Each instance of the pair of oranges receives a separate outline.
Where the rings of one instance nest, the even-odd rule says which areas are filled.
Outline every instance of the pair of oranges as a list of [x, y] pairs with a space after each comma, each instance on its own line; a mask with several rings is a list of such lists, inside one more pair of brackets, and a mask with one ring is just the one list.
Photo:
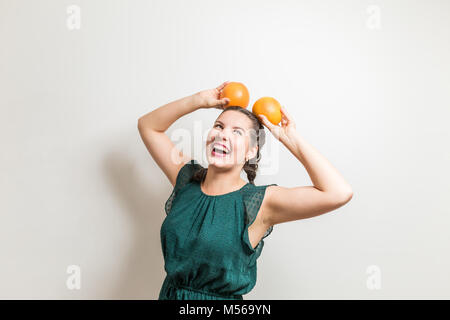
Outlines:
[[[229, 103], [223, 107], [226, 108], [229, 106], [238, 106], [243, 108], [247, 108], [249, 101], [249, 92], [245, 85], [239, 82], [230, 82], [223, 88], [220, 94], [220, 99], [225, 98], [230, 99]], [[265, 115], [269, 121], [275, 125], [277, 125], [280, 123], [282, 116], [280, 103], [272, 97], [262, 97], [255, 102], [253, 106], [252, 111], [255, 115]]]

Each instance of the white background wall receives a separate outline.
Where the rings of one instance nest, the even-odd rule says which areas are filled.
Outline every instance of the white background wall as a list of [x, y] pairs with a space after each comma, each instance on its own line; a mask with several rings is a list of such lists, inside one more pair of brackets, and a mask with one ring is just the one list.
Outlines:
[[[137, 118], [166, 103], [229, 80], [244, 82], [250, 90], [250, 105], [262, 96], [275, 96], [295, 118], [299, 133], [333, 163], [354, 188], [353, 200], [337, 210], [318, 217], [277, 225], [266, 242], [259, 264], [256, 288], [244, 299], [369, 299], [450, 298], [449, 172], [450, 42], [450, 1], [269, 1], [265, 0], [193, 1], [114, 1], [0, 0], [0, 164], [2, 173], [0, 181], [0, 299], [157, 299], [164, 273], [159, 230], [165, 215], [163, 206], [173, 187], [145, 149], [137, 130]], [[276, 173], [261, 170], [255, 184], [275, 183], [288, 187], [312, 184], [304, 168], [286, 149], [280, 146]], [[199, 110], [180, 119], [166, 133], [182, 128], [190, 130], [198, 123], [207, 131], [220, 110]], [[81, 290], [69, 290], [66, 285], [68, 265], [81, 267]], [[81, 29], [67, 28], [72, 16], [65, 11], [71, 4], [81, 8]], [[382, 281], [380, 289], [370, 289], [370, 279]]]

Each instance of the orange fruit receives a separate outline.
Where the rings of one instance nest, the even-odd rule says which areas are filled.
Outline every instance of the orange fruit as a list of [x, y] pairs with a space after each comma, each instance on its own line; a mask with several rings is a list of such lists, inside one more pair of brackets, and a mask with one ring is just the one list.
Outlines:
[[249, 92], [245, 85], [239, 82], [230, 82], [223, 88], [220, 94], [220, 99], [225, 98], [231, 99], [230, 100], [227, 105], [223, 106], [226, 108], [230, 106], [239, 106], [243, 108], [247, 108], [249, 101]]
[[255, 102], [253, 106], [252, 111], [256, 116], [261, 114], [266, 116], [269, 121], [275, 125], [279, 124], [282, 118], [281, 107], [280, 103], [275, 99], [271, 97], [262, 97]]

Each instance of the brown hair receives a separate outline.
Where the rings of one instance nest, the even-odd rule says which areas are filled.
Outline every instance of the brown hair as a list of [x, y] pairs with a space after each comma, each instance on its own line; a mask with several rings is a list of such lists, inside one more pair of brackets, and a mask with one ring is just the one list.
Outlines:
[[[240, 112], [244, 114], [251, 120], [252, 124], [252, 130], [250, 130], [250, 145], [252, 148], [255, 144], [258, 146], [257, 150], [257, 154], [255, 158], [250, 159], [245, 162], [243, 169], [246, 173], [248, 179], [251, 184], [254, 184], [254, 181], [258, 167], [258, 163], [261, 157], [260, 151], [262, 147], [265, 143], [265, 132], [264, 127], [257, 117], [250, 111], [248, 109], [237, 106], [230, 106], [223, 110], [221, 114], [231, 110]], [[206, 176], [208, 168], [201, 168], [195, 172], [192, 178], [192, 181], [203, 182]]]

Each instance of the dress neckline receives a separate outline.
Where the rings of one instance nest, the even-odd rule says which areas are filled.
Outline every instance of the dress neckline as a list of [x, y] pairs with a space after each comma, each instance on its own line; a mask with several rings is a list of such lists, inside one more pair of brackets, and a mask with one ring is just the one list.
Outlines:
[[243, 186], [239, 189], [227, 193], [216, 195], [211, 195], [204, 193], [201, 187], [201, 182], [198, 182], [197, 184], [201, 194], [207, 197], [213, 197], [211, 198], [218, 197], [229, 195], [237, 192], [242, 190], [243, 189], [248, 185], [251, 184], [248, 182]]

